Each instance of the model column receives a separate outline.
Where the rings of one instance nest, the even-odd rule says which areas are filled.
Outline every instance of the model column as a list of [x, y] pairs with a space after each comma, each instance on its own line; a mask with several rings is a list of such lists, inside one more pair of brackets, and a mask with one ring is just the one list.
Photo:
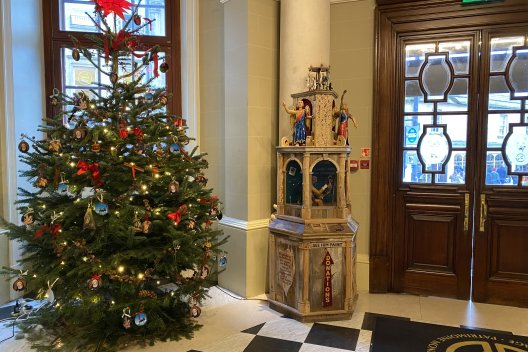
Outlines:
[[[307, 90], [306, 84], [307, 70], [309, 66], [329, 65], [330, 57], [330, 0], [281, 0], [280, 37], [280, 99], [290, 106], [291, 102], [290, 95], [294, 92], [302, 92]], [[278, 137], [289, 135], [290, 131], [289, 121], [285, 118], [279, 118], [279, 124]]]

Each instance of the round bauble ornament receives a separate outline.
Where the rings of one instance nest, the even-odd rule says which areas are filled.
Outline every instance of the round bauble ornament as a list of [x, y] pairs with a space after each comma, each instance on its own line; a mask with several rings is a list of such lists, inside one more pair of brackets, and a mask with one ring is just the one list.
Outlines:
[[84, 128], [80, 127], [73, 129], [73, 138], [78, 141], [80, 141], [84, 139], [86, 135], [86, 131]]
[[33, 211], [27, 211], [27, 212], [23, 214], [21, 218], [21, 222], [25, 225], [32, 225], [34, 222], [34, 215]]
[[166, 73], [169, 69], [169, 65], [165, 62], [164, 62], [160, 65], [159, 69], [162, 73]]
[[107, 204], [103, 202], [98, 202], [95, 204], [95, 208], [94, 211], [99, 215], [103, 216], [108, 214], [109, 210], [108, 204]]
[[201, 308], [195, 304], [195, 305], [192, 306], [190, 310], [190, 314], [192, 318], [198, 318], [201, 314]]
[[40, 188], [46, 188], [49, 182], [47, 178], [43, 176], [39, 176], [36, 181], [35, 185]]
[[73, 60], [78, 61], [80, 60], [80, 53], [78, 49], [74, 49], [72, 52], [72, 56]]
[[118, 75], [115, 73], [111, 73], [110, 76], [110, 81], [115, 84], [118, 80]]
[[154, 99], [154, 95], [151, 93], [149, 92], [145, 94], [145, 102], [148, 103], [152, 103]]
[[138, 26], [141, 25], [141, 16], [137, 14], [136, 13], [133, 17], [134, 24]]
[[179, 190], [179, 182], [173, 180], [169, 185], [168, 188], [170, 194], [173, 195], [177, 195]]
[[59, 103], [58, 97], [54, 96], [53, 95], [50, 99], [50, 102], [52, 106], [54, 106], [58, 105], [58, 101]]
[[19, 276], [14, 282], [12, 287], [14, 288], [12, 289], [18, 292], [21, 291], [25, 291], [27, 287], [27, 283], [25, 279], [23, 277]]
[[102, 280], [100, 275], [94, 274], [88, 281], [88, 288], [91, 290], [95, 290], [99, 289], [102, 285]]
[[18, 146], [19, 151], [23, 153], [27, 153], [28, 152], [30, 148], [29, 144], [25, 141], [21, 141]]
[[98, 153], [101, 151], [101, 146], [98, 142], [92, 144], [91, 149], [93, 152]]
[[145, 313], [144, 312], [140, 312], [135, 315], [134, 322], [137, 326], [144, 326], [147, 322], [147, 317]]

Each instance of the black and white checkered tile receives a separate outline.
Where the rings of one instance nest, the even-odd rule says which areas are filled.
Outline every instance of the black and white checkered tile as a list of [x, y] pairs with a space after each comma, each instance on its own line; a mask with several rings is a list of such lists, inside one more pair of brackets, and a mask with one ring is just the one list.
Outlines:
[[[209, 345], [197, 351], [193, 350], [188, 352], [316, 352], [368, 352], [370, 348], [370, 342], [375, 323], [376, 317], [385, 315], [370, 313], [355, 313], [351, 320], [320, 323], [300, 323], [294, 320], [285, 318], [264, 323], [251, 327], [237, 334], [227, 337], [223, 340]], [[391, 317], [398, 319], [409, 319], [400, 317]]]
[[[237, 334], [232, 335], [198, 350], [191, 350], [187, 352], [314, 352], [370, 352], [372, 334], [376, 326], [376, 318], [381, 317], [396, 319], [410, 320], [410, 318], [385, 315], [366, 312], [368, 313], [354, 313], [351, 320], [320, 323], [300, 323], [291, 319], [284, 318], [264, 323], [248, 328]], [[487, 330], [474, 327], [459, 326], [479, 330]]]

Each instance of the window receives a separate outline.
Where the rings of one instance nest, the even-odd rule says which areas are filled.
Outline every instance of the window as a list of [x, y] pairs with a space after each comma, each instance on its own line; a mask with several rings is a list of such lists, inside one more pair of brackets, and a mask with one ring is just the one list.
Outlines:
[[[94, 89], [100, 94], [105, 94], [98, 88], [98, 83], [107, 83], [108, 77], [100, 75], [99, 71], [83, 57], [78, 61], [73, 60], [72, 55], [73, 44], [69, 35], [76, 37], [84, 47], [90, 45], [91, 41], [85, 38], [86, 34], [95, 34], [99, 31], [92, 21], [95, 3], [91, 0], [43, 0], [43, 15], [45, 52], [46, 86], [47, 95], [52, 95], [55, 88], [69, 95], [82, 90], [86, 92], [90, 89]], [[141, 32], [143, 36], [140, 41], [147, 47], [160, 45], [160, 56], [166, 56], [165, 60], [169, 66], [169, 70], [151, 83], [152, 88], [165, 87], [172, 96], [167, 106], [171, 114], [181, 115], [181, 93], [180, 48], [179, 1], [155, 0], [142, 0], [137, 11], [145, 24], [152, 20], [151, 24], [144, 27]], [[48, 102], [46, 111], [48, 116], [54, 116], [59, 112]], [[117, 30], [123, 27], [123, 21], [117, 16], [115, 20]], [[125, 20], [129, 19], [133, 12], [128, 10], [125, 14]], [[146, 72], [145, 81], [152, 76], [153, 72]], [[134, 6], [138, 4], [140, 0], [129, 0]], [[135, 59], [132, 55], [128, 66], [133, 65]], [[114, 23], [113, 15], [109, 15], [109, 22]]]

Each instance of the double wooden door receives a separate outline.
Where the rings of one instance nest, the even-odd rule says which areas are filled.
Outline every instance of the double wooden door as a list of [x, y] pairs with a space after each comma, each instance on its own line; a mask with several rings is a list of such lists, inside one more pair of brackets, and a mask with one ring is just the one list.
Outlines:
[[528, 28], [519, 25], [494, 29], [453, 30], [445, 32], [422, 32], [400, 35], [397, 40], [396, 100], [397, 124], [393, 132], [397, 152], [395, 165], [396, 185], [393, 212], [394, 227], [392, 265], [392, 288], [399, 292], [440, 295], [489, 302], [528, 306]]

